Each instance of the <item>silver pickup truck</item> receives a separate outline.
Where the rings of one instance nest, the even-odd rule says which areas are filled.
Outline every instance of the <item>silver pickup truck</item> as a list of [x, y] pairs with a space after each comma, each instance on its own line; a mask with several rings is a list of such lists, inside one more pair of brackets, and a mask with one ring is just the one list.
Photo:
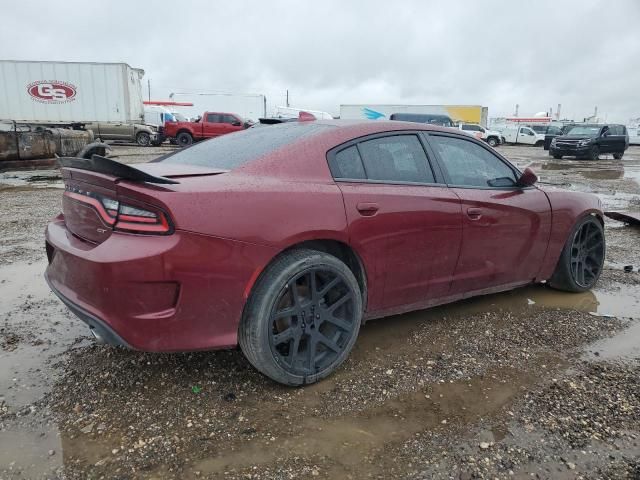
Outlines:
[[85, 129], [93, 131], [94, 137], [103, 140], [114, 140], [134, 142], [141, 146], [146, 146], [157, 145], [161, 143], [162, 139], [156, 126], [140, 124], [112, 123], [89, 123], [85, 125]]

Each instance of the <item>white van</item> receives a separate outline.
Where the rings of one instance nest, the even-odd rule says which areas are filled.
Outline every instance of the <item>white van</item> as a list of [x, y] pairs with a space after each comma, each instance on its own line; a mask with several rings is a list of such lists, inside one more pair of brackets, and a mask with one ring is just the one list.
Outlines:
[[509, 126], [502, 130], [502, 136], [506, 143], [531, 145], [536, 146], [543, 146], [545, 135], [534, 131], [531, 127], [525, 126]]
[[147, 125], [153, 125], [157, 127], [163, 127], [166, 122], [175, 122], [177, 121], [174, 115], [170, 111], [165, 108], [161, 106], [144, 106], [144, 123]]

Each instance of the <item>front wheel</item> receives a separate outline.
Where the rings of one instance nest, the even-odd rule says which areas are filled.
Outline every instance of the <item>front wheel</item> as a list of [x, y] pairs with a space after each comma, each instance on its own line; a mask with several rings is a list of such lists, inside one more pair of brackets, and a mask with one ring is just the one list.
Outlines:
[[310, 249], [299, 249], [282, 254], [265, 270], [256, 283], [244, 311], [239, 330], [240, 347], [250, 363], [258, 370], [275, 381], [288, 385], [301, 385], [313, 383], [329, 375], [341, 365], [349, 354], [357, 338], [363, 313], [361, 290], [353, 273], [344, 263], [332, 255]]
[[553, 158], [556, 159], [562, 159], [563, 157], [562, 155], [558, 154], [552, 154]]
[[150, 137], [150, 135], [146, 132], [139, 132], [136, 136], [136, 143], [140, 146], [145, 146], [143, 147], [149, 146], [151, 142]]
[[494, 137], [490, 137], [489, 139], [488, 137], [487, 143], [492, 147], [496, 147], [498, 144], [498, 140]]
[[557, 289], [572, 292], [583, 292], [592, 288], [596, 283], [602, 271], [605, 255], [605, 240], [603, 226], [596, 217], [589, 215], [579, 221], [573, 229], [566, 242], [553, 275], [549, 281], [550, 286]]
[[599, 147], [595, 145], [593, 146], [592, 146], [589, 152], [588, 158], [592, 160], [598, 160], [600, 154]]

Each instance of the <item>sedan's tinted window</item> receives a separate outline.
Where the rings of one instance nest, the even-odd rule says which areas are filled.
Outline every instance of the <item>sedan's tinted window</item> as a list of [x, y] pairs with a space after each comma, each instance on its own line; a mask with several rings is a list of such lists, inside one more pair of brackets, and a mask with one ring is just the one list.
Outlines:
[[289, 122], [262, 128], [252, 128], [224, 135], [196, 144], [191, 147], [181, 150], [161, 160], [165, 163], [198, 165], [226, 170], [230, 170], [285, 146], [292, 144], [304, 138], [319, 134], [332, 126], [311, 122]]
[[397, 135], [365, 141], [359, 144], [360, 151], [368, 179], [392, 182], [396, 181], [409, 182], [436, 183], [430, 169], [426, 155], [420, 142], [415, 135]]
[[332, 174], [334, 178], [351, 179], [366, 179], [366, 177], [362, 162], [356, 146], [354, 145], [338, 152], [331, 160], [330, 167]]
[[460, 186], [479, 187], [499, 187], [514, 186], [516, 182], [516, 176], [513, 170], [500, 159], [481, 146], [463, 139], [433, 135], [428, 138], [438, 152], [450, 179], [451, 184]]

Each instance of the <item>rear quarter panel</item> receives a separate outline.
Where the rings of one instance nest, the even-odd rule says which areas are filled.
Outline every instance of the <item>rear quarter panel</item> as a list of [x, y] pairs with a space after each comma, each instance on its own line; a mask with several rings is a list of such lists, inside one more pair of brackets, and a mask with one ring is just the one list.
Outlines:
[[548, 248], [538, 276], [538, 280], [546, 280], [552, 276], [561, 253], [571, 231], [578, 221], [585, 216], [591, 214], [596, 215], [602, 222], [603, 216], [601, 200], [596, 195], [579, 192], [574, 192], [546, 187], [542, 189], [549, 199], [552, 211], [552, 228]]

